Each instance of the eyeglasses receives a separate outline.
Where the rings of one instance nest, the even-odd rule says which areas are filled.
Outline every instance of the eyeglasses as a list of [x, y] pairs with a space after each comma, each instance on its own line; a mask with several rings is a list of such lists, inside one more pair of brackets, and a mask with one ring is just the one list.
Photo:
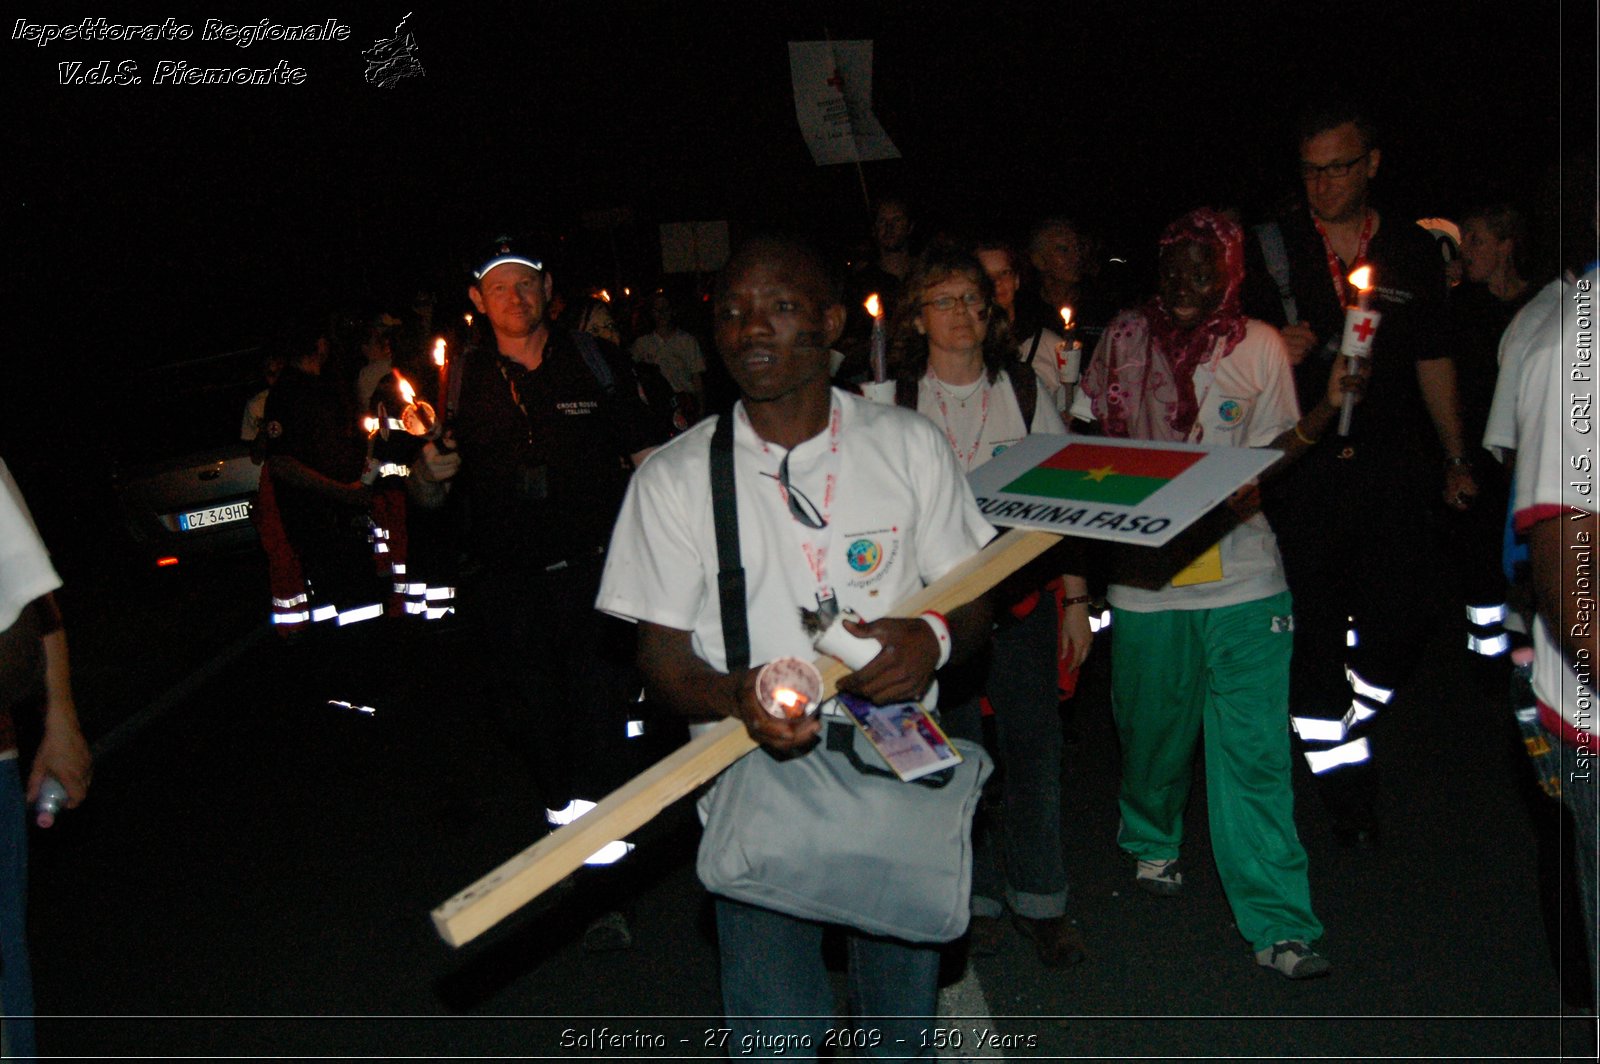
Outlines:
[[1302, 162], [1300, 168], [1301, 177], [1305, 182], [1310, 182], [1321, 176], [1333, 179], [1340, 179], [1349, 175], [1357, 165], [1364, 161], [1372, 153], [1370, 148], [1359, 155], [1348, 160], [1319, 166], [1313, 164]]
[[970, 310], [986, 309], [988, 302], [980, 293], [967, 293], [959, 297], [949, 295], [940, 297], [936, 299], [922, 302], [919, 306], [926, 307], [933, 307], [941, 312], [947, 313], [955, 310], [959, 307]]
[[813, 502], [790, 482], [788, 468], [789, 457], [787, 453], [780, 463], [778, 475], [763, 472], [762, 475], [777, 481], [783, 490], [791, 516], [805, 527], [820, 530], [827, 527], [827, 522]]

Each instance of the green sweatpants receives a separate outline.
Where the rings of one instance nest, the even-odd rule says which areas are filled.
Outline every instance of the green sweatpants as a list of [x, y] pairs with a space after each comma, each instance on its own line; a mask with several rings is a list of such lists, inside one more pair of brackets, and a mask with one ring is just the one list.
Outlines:
[[1257, 951], [1284, 939], [1317, 940], [1324, 931], [1311, 909], [1306, 856], [1294, 826], [1288, 703], [1292, 602], [1289, 592], [1223, 608], [1150, 612], [1114, 611], [1113, 708], [1123, 750], [1119, 846], [1139, 859], [1160, 860], [1178, 857], [1197, 735], [1204, 734], [1210, 830], [1215, 861], [1238, 928]]

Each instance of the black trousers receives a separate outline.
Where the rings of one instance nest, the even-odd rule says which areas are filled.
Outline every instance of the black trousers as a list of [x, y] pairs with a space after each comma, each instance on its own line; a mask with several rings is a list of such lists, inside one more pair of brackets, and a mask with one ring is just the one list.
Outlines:
[[495, 715], [512, 745], [527, 761], [546, 809], [562, 809], [574, 798], [597, 800], [641, 769], [642, 745], [627, 739], [627, 720], [634, 715], [641, 686], [634, 662], [633, 627], [594, 609], [601, 568], [599, 560], [550, 572], [526, 567], [487, 567], [462, 588], [462, 617], [475, 625], [486, 651]]
[[[1436, 575], [1440, 569], [1428, 523], [1429, 502], [1439, 491], [1414, 464], [1405, 465], [1389, 457], [1356, 456], [1341, 458], [1336, 438], [1322, 444], [1329, 451], [1311, 456], [1293, 474], [1287, 490], [1269, 501], [1268, 516], [1277, 535], [1294, 604], [1295, 639], [1291, 671], [1291, 716], [1335, 721], [1345, 718], [1357, 693], [1347, 675], [1347, 667], [1371, 688], [1394, 692], [1403, 686], [1429, 641], [1437, 618]], [[1376, 715], [1352, 726], [1344, 741], [1368, 738], [1372, 758], [1364, 764], [1338, 766], [1317, 774], [1325, 799], [1335, 812], [1371, 806], [1385, 716], [1405, 709], [1370, 693], [1362, 700]], [[1338, 743], [1296, 741], [1302, 752], [1328, 750]]]

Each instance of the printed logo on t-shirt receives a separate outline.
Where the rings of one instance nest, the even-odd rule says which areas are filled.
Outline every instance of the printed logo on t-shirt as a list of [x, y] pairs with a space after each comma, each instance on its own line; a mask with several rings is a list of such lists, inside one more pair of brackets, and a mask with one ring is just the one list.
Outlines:
[[863, 575], [872, 573], [882, 561], [882, 551], [878, 543], [870, 539], [860, 539], [851, 543], [847, 551], [847, 560], [852, 570]]
[[1219, 420], [1223, 426], [1234, 426], [1243, 419], [1245, 411], [1244, 405], [1237, 399], [1224, 399], [1219, 406], [1217, 412]]
[[1009, 444], [1002, 443], [995, 446], [991, 452], [991, 457], [996, 457], [1003, 453], [1009, 449]]
[[892, 570], [899, 552], [900, 536], [898, 527], [891, 528], [865, 529], [846, 533], [841, 540], [846, 543], [845, 556], [850, 572], [844, 586], [855, 589], [868, 589], [877, 584]]
[[595, 412], [599, 406], [599, 402], [588, 400], [556, 403], [554, 408], [564, 415], [575, 416], [587, 415]]

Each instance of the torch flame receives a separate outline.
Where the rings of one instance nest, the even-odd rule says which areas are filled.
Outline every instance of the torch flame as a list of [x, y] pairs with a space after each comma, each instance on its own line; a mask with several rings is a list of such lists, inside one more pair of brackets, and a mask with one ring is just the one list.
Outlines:
[[601, 289], [596, 296], [603, 302], [608, 304], [612, 301], [612, 297], [607, 289]]
[[414, 403], [416, 394], [414, 389], [410, 383], [405, 377], [396, 372], [396, 376], [401, 394], [405, 402], [409, 405]]
[[446, 342], [443, 336], [435, 339], [432, 357], [433, 361], [436, 366], [443, 367], [446, 362]]
[[874, 319], [879, 319], [882, 315], [882, 307], [878, 293], [872, 293], [867, 298], [864, 304], [867, 311]]
[[1371, 289], [1372, 267], [1364, 265], [1352, 271], [1348, 276], [1349, 283], [1358, 290], [1367, 291]]
[[1069, 306], [1062, 306], [1059, 311], [1060, 315], [1062, 319], [1064, 328], [1069, 329], [1073, 328], [1073, 309]]

